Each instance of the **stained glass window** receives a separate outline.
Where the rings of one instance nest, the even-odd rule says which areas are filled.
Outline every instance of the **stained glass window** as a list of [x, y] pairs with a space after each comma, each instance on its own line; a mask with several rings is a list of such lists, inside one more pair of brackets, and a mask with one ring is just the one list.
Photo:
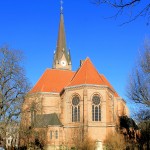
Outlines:
[[79, 107], [80, 100], [78, 96], [74, 96], [72, 100], [72, 122], [79, 122], [80, 120], [80, 105]]
[[99, 95], [94, 95], [92, 99], [92, 121], [101, 121], [101, 110], [100, 103], [100, 99]]

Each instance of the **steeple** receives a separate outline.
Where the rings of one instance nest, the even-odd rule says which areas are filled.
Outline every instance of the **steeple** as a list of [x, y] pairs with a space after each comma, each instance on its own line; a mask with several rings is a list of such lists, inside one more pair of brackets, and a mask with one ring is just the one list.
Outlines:
[[63, 10], [62, 3], [63, 3], [62, 0], [59, 2], [61, 3], [60, 12], [60, 20], [59, 29], [57, 43], [56, 52], [54, 52], [53, 68], [58, 69], [64, 69], [71, 70], [71, 60], [70, 51], [67, 50], [66, 41], [65, 31], [64, 22]]

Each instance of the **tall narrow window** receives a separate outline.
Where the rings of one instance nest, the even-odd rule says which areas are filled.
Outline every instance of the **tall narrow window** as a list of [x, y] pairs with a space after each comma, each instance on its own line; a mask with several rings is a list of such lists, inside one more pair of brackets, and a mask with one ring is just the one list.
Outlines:
[[78, 96], [74, 96], [72, 100], [72, 122], [79, 122], [80, 120], [80, 108], [79, 104], [80, 100]]
[[56, 129], [55, 134], [55, 138], [58, 139], [58, 131]]
[[113, 97], [111, 95], [109, 98], [109, 121], [112, 122], [114, 121], [114, 106]]
[[100, 99], [99, 95], [94, 95], [92, 99], [92, 121], [101, 121], [101, 110], [100, 103]]
[[50, 139], [52, 139], [52, 131], [50, 131]]
[[10, 140], [8, 138], [8, 144], [10, 144]]
[[31, 126], [34, 126], [34, 124], [36, 120], [36, 115], [35, 104], [33, 103], [30, 109], [31, 113]]

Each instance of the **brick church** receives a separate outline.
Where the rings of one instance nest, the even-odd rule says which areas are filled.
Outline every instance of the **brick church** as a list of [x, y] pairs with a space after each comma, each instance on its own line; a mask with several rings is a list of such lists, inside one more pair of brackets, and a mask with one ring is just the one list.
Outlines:
[[113, 87], [106, 78], [103, 74], [99, 73], [92, 62], [88, 57], [84, 60], [80, 61], [80, 65], [77, 71], [72, 71], [72, 64], [70, 51], [67, 48], [66, 37], [65, 33], [64, 20], [63, 9], [61, 8], [60, 16], [60, 20], [56, 50], [54, 54], [53, 60], [53, 64], [52, 68], [47, 68], [43, 74], [31, 90], [26, 98], [23, 106], [23, 110], [27, 112], [27, 123], [34, 125], [34, 128], [39, 129], [45, 129], [46, 133], [46, 149], [49, 150], [53, 148], [55, 149], [76, 147], [77, 141], [82, 142], [85, 138], [90, 137], [90, 139], [96, 143], [98, 149], [102, 149], [103, 142], [109, 133], [114, 133], [118, 124], [118, 120], [119, 116], [124, 115], [128, 115], [128, 109], [125, 102], [117, 93]]

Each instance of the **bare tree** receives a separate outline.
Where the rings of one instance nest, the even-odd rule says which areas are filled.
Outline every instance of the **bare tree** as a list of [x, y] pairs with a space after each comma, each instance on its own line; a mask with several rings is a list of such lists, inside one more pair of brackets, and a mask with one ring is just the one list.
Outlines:
[[119, 16], [119, 15], [123, 15], [123, 13], [127, 12], [128, 18], [128, 20], [123, 23], [123, 24], [131, 22], [135, 20], [139, 17], [146, 17], [147, 19], [147, 23], [149, 23], [150, 15], [150, 2], [145, 0], [146, 1], [138, 0], [92, 0], [93, 3], [99, 5], [105, 4], [111, 6], [111, 8], [115, 8], [116, 12], [112, 17], [116, 17], [115, 18]]
[[29, 89], [29, 83], [25, 75], [24, 69], [22, 65], [22, 60], [23, 56], [21, 52], [22, 51], [13, 50], [9, 50], [8, 47], [1, 47], [0, 50], [0, 124], [1, 122], [0, 134], [4, 133], [5, 135], [7, 125], [13, 120], [18, 120], [21, 111], [21, 107], [24, 100], [24, 96], [25, 96]]
[[105, 146], [107, 150], [125, 150], [126, 148], [126, 143], [123, 135], [118, 133], [113, 133], [115, 134], [109, 134], [105, 140], [104, 142], [104, 146]]
[[73, 143], [72, 144], [74, 145], [74, 149], [85, 150], [93, 150], [95, 146], [95, 141], [90, 138], [87, 133], [84, 133], [83, 129], [84, 131], [84, 129], [83, 125], [79, 125], [78, 127], [73, 130], [72, 131], [73, 135], [72, 133], [72, 139]]
[[137, 103], [136, 108], [139, 111], [135, 112], [134, 118], [137, 120], [139, 128], [140, 128], [139, 138], [137, 140], [138, 144], [141, 149], [145, 148], [149, 149], [150, 145], [150, 129], [149, 131], [150, 123], [150, 44], [149, 40], [146, 40], [144, 45], [140, 52], [141, 53], [136, 65], [136, 66], [133, 70], [131, 75], [130, 76], [127, 89], [127, 95], [129, 99], [136, 103]]
[[42, 126], [43, 127], [39, 126], [42, 124], [43, 120], [43, 118], [37, 118], [38, 115], [42, 115], [43, 113], [42, 100], [42, 96], [38, 93], [32, 95], [28, 94], [27, 94], [25, 98], [24, 102], [22, 106], [21, 117], [20, 128], [20, 132], [19, 130], [20, 135], [18, 136], [20, 136], [19, 140], [20, 144], [20, 148], [36, 149], [43, 149], [46, 144], [47, 128]]
[[127, 94], [128, 98], [132, 100], [136, 103], [144, 104], [146, 106], [150, 107], [150, 45], [148, 41], [145, 45], [138, 63], [137, 62], [137, 66], [134, 68], [132, 73], [130, 77], [127, 89]]
[[19, 143], [20, 141], [19, 146], [21, 148], [33, 149], [37, 150], [40, 149], [40, 150], [44, 149], [44, 145], [45, 146], [47, 141], [46, 139], [47, 135], [46, 132], [47, 134], [47, 129], [45, 128], [34, 128], [21, 124], [20, 128]]

